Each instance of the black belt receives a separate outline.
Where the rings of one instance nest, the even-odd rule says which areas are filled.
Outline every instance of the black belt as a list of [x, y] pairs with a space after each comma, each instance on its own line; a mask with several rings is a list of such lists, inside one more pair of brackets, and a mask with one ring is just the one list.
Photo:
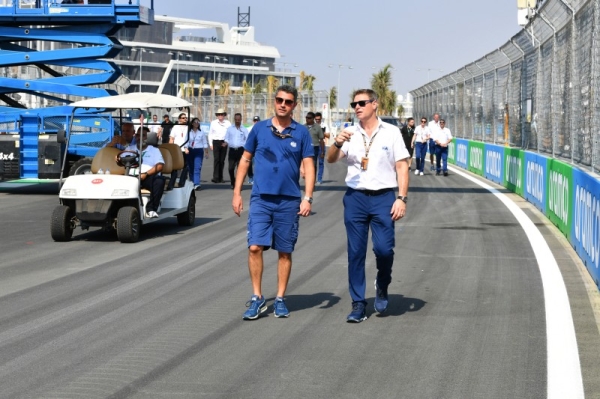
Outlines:
[[357, 191], [365, 195], [370, 196], [377, 196], [390, 192], [394, 191], [394, 188], [384, 188], [386, 189], [375, 190], [357, 189], [353, 189], [351, 190]]

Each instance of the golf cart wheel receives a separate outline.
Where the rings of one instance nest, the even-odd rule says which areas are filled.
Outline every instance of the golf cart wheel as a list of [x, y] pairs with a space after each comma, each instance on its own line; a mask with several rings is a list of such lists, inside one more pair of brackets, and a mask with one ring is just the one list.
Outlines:
[[117, 238], [123, 243], [133, 243], [138, 241], [141, 227], [141, 223], [138, 210], [136, 208], [129, 206], [120, 208], [117, 215]]
[[69, 171], [69, 175], [71, 176], [76, 175], [81, 175], [86, 173], [86, 171], [91, 171], [92, 159], [90, 158], [81, 158], [72, 165]]
[[195, 221], [195, 205], [196, 199], [194, 194], [192, 191], [188, 202], [188, 206], [186, 211], [177, 215], [178, 224], [182, 226], [192, 226]]
[[56, 241], [61, 242], [69, 241], [71, 238], [73, 233], [74, 227], [72, 224], [73, 212], [70, 207], [63, 205], [58, 205], [54, 210], [52, 214], [51, 221], [51, 234], [52, 238]]

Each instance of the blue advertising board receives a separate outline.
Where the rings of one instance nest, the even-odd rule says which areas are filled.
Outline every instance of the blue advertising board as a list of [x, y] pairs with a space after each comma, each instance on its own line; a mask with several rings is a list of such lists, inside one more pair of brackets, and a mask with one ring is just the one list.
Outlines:
[[596, 178], [592, 177], [576, 168], [572, 168], [573, 184], [572, 200], [573, 206], [573, 219], [571, 235], [571, 242], [579, 256], [585, 264], [596, 284], [600, 289], [600, 272], [599, 268], [600, 262], [600, 183]]
[[455, 155], [456, 165], [464, 169], [468, 169], [468, 140], [464, 139], [455, 139]]
[[547, 175], [547, 158], [530, 152], [525, 152], [525, 174], [524, 197], [533, 204], [545, 214], [546, 214], [546, 187], [547, 183], [546, 179]]
[[485, 159], [484, 164], [485, 167], [484, 172], [484, 176], [488, 179], [502, 185], [504, 181], [504, 147], [496, 145], [488, 144], [484, 144], [484, 155]]

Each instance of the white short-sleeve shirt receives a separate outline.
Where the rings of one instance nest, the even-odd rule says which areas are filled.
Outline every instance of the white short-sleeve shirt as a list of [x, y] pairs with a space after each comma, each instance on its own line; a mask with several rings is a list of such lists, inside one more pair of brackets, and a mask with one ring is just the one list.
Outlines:
[[416, 137], [415, 142], [426, 143], [430, 137], [430, 132], [428, 127], [427, 126], [423, 127], [420, 125], [415, 128], [415, 135]]
[[[341, 149], [345, 154], [348, 166], [346, 181], [348, 187], [359, 190], [377, 190], [397, 187], [396, 162], [410, 157], [398, 127], [384, 122], [378, 119], [379, 125], [370, 139], [359, 123], [347, 129], [355, 130], [349, 142], [345, 141]], [[366, 153], [365, 143], [369, 149], [367, 170], [361, 170], [361, 162]]]

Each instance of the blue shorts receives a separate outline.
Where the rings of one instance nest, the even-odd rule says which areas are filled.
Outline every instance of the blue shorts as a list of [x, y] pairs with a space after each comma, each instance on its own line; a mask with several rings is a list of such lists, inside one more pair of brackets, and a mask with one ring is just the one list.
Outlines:
[[436, 153], [436, 145], [434, 140], [432, 139], [430, 139], [428, 143], [429, 145], [429, 151], [430, 155], [435, 155]]
[[262, 246], [265, 251], [272, 247], [279, 252], [288, 253], [292, 253], [298, 238], [299, 224], [299, 215], [301, 199], [296, 197], [273, 195], [251, 195], [250, 202], [247, 232], [248, 248], [252, 245]]

